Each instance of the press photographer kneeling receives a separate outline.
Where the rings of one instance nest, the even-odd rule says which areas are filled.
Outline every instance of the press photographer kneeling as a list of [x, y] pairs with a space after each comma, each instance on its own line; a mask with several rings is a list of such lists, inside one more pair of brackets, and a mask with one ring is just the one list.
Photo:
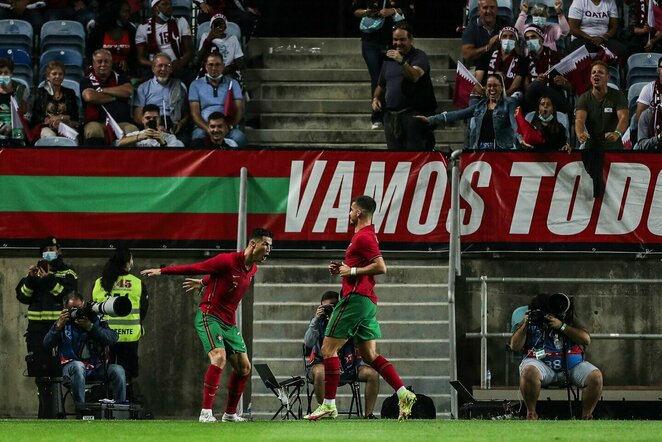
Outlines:
[[593, 419], [593, 411], [601, 395], [603, 382], [602, 374], [598, 368], [584, 360], [583, 346], [590, 344], [590, 333], [573, 319], [574, 314], [571, 300], [563, 293], [554, 294], [540, 294], [532, 299], [524, 319], [517, 327], [511, 338], [510, 347], [515, 352], [522, 351], [523, 359], [519, 367], [520, 379], [520, 390], [527, 408], [527, 419], [538, 419], [536, 405], [541, 388], [554, 384], [565, 384], [566, 380], [573, 385], [583, 388], [582, 399], [582, 419]]
[[106, 347], [119, 341], [117, 333], [109, 328], [106, 322], [99, 319], [104, 313], [116, 316], [126, 316], [131, 310], [131, 301], [123, 297], [112, 298], [103, 303], [86, 302], [77, 292], [73, 291], [65, 296], [65, 307], [45, 337], [43, 342], [45, 347], [50, 348], [58, 346], [63, 377], [70, 381], [72, 395], [76, 405], [85, 402], [85, 380], [105, 381], [109, 386], [112, 399], [119, 403], [126, 402], [126, 381], [123, 367], [116, 364], [106, 364]]

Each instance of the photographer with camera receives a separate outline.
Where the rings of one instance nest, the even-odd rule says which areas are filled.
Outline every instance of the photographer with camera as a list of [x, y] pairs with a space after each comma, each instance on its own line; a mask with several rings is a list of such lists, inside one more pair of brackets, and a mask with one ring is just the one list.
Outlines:
[[[325, 374], [321, 349], [328, 321], [335, 306], [339, 301], [339, 293], [332, 291], [327, 291], [322, 296], [320, 305], [317, 307], [315, 315], [311, 320], [308, 328], [304, 336], [304, 342], [307, 348], [312, 350], [306, 367], [308, 378], [313, 381], [315, 395], [319, 405], [323, 403]], [[379, 375], [371, 366], [362, 364], [362, 360], [353, 341], [349, 339], [341, 348], [338, 353], [341, 371], [339, 384], [345, 384], [356, 379], [366, 383], [365, 394], [365, 419], [376, 419], [373, 413], [379, 390]]]
[[21, 279], [16, 288], [16, 296], [18, 301], [28, 306], [27, 316], [28, 320], [27, 330], [25, 335], [28, 353], [26, 357], [28, 376], [36, 377], [40, 400], [38, 418], [55, 418], [49, 413], [50, 408], [48, 404], [50, 394], [48, 376], [59, 376], [58, 361], [53, 352], [44, 348], [42, 344], [44, 337], [48, 332], [54, 320], [58, 318], [62, 305], [63, 294], [77, 289], [78, 277], [75, 271], [66, 264], [62, 258], [60, 245], [55, 237], [47, 237], [40, 246], [40, 260], [29, 267], [27, 276]]
[[140, 131], [135, 131], [124, 135], [121, 139], [117, 141], [117, 147], [135, 146], [140, 147], [184, 147], [184, 143], [174, 135], [165, 131], [161, 123], [160, 111], [158, 106], [154, 104], [148, 104], [143, 107], [142, 122], [144, 129]]
[[601, 370], [585, 360], [583, 347], [590, 343], [590, 333], [575, 321], [572, 303], [564, 293], [540, 294], [532, 299], [524, 319], [517, 327], [511, 338], [510, 346], [513, 351], [522, 351], [523, 359], [519, 367], [520, 379], [520, 390], [527, 408], [527, 420], [537, 420], [536, 405], [542, 387], [555, 383], [570, 383], [583, 389], [582, 398], [582, 419], [593, 419], [593, 411], [601, 395], [603, 382]]
[[98, 313], [104, 311], [98, 307], [104, 304], [87, 303], [75, 290], [67, 294], [65, 298], [65, 307], [61, 312], [57, 320], [46, 335], [43, 342], [44, 347], [51, 348], [58, 346], [63, 377], [68, 378], [71, 384], [72, 397], [77, 405], [85, 402], [85, 386], [86, 380], [99, 380], [109, 382], [110, 392], [113, 399], [118, 403], [126, 402], [126, 388], [125, 371], [121, 365], [105, 363], [106, 347], [114, 344], [119, 340], [116, 332], [109, 328], [106, 322], [100, 319]]

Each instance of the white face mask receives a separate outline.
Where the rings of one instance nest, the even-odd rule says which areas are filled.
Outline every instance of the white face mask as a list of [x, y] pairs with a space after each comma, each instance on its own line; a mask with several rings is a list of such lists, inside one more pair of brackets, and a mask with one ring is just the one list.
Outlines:
[[546, 24], [546, 18], [542, 16], [533, 16], [532, 19], [532, 24], [533, 24], [542, 28], [544, 28]]
[[553, 117], [554, 116], [550, 114], [549, 116], [545, 117], [539, 114], [538, 116], [541, 121], [547, 123], [551, 121], [552, 121]]
[[527, 40], [526, 44], [528, 48], [531, 52], [536, 53], [540, 50], [541, 46], [540, 42], [537, 38], [533, 40]]
[[210, 79], [210, 80], [217, 81], [221, 80], [223, 78], [223, 74], [221, 74], [215, 77], [208, 73], [207, 72], [206, 77]]
[[505, 40], [501, 40], [501, 44], [502, 50], [506, 53], [510, 53], [515, 47], [515, 42], [514, 40], [504, 39]]
[[171, 17], [166, 15], [161, 12], [158, 12], [158, 17], [163, 21], [168, 21]]
[[42, 253], [42, 257], [43, 259], [48, 261], [51, 262], [57, 259], [57, 252], [55, 251], [46, 251]]

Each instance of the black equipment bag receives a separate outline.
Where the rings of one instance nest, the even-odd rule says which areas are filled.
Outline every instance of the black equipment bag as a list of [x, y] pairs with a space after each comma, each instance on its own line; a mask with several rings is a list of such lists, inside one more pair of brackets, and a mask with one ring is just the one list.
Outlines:
[[[432, 399], [424, 394], [416, 393], [417, 399], [412, 409], [412, 413], [409, 419], [436, 419], [436, 408]], [[381, 419], [397, 419], [399, 415], [399, 400], [396, 392], [393, 395], [384, 399], [381, 410]], [[407, 387], [410, 391], [414, 391], [411, 387]]]

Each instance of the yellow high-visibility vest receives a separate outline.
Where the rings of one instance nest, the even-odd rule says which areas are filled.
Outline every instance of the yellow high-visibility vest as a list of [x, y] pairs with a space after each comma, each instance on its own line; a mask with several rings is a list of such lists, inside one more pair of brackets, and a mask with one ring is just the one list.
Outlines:
[[128, 316], [122, 317], [114, 317], [107, 314], [104, 318], [108, 323], [111, 329], [115, 330], [119, 336], [119, 342], [129, 342], [138, 341], [143, 334], [140, 319], [140, 303], [142, 292], [142, 281], [137, 277], [130, 274], [119, 276], [115, 282], [111, 293], [106, 292], [101, 285], [101, 278], [96, 279], [93, 291], [93, 300], [96, 302], [102, 302], [111, 296], [125, 296], [129, 298], [132, 304], [131, 312]]

